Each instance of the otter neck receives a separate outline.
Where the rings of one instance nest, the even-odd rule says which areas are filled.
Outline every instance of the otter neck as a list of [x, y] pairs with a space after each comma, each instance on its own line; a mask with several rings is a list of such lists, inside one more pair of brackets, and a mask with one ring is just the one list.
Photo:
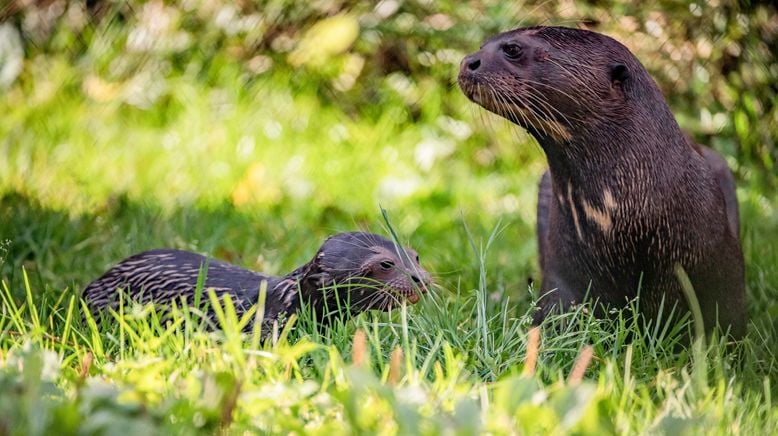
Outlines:
[[555, 186], [563, 186], [570, 183], [574, 186], [594, 186], [601, 189], [613, 184], [622, 185], [628, 182], [627, 178], [636, 178], [649, 183], [629, 184], [637, 187], [651, 188], [651, 182], [663, 182], [674, 173], [666, 169], [688, 160], [689, 153], [694, 152], [688, 145], [674, 119], [665, 124], [664, 131], [657, 128], [648, 131], [644, 126], [639, 129], [631, 122], [620, 119], [621, 124], [606, 121], [573, 134], [569, 141], [560, 142], [555, 138], [531, 131], [545, 152]]
[[291, 313], [297, 311], [300, 307], [302, 300], [316, 304], [312, 300], [317, 300], [318, 289], [310, 283], [313, 281], [307, 279], [310, 273], [310, 264], [305, 264], [286, 275], [279, 278], [273, 287], [271, 292], [280, 297], [279, 300], [285, 302], [282, 311]]
[[284, 276], [268, 276], [257, 273], [257, 286], [253, 289], [247, 290], [247, 299], [253, 303], [258, 303], [260, 300], [260, 289], [266, 282], [266, 295], [264, 305], [266, 315], [274, 316], [281, 313], [294, 313], [300, 308], [301, 297], [307, 301], [316, 300], [317, 293], [315, 287], [311, 285], [311, 280], [306, 280], [310, 271], [310, 265], [306, 264]]
[[316, 313], [319, 321], [325, 321], [338, 311], [332, 308], [333, 302], [328, 300], [321, 288], [325, 284], [316, 274], [310, 262], [300, 267], [283, 277], [279, 278], [277, 283], [273, 286], [273, 292], [281, 298], [277, 298], [285, 304], [278, 311], [283, 312], [291, 313], [299, 311], [303, 304]]

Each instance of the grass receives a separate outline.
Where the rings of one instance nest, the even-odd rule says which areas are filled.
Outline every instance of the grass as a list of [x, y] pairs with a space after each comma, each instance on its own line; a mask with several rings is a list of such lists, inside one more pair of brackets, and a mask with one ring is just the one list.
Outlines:
[[[409, 84], [419, 96], [419, 113], [410, 114], [400, 93], [368, 116], [347, 112], [307, 88], [292, 88], [285, 71], [245, 82], [239, 69], [224, 64], [214, 84], [184, 73], [164, 77], [161, 95], [151, 93], [154, 78], [137, 86], [139, 107], [112, 95], [107, 84], [89, 86], [85, 71], [54, 54], [30, 59], [26, 75], [0, 99], [0, 237], [3, 241], [0, 253], [0, 434], [93, 433], [381, 433], [567, 433], [768, 434], [778, 431], [778, 409], [771, 400], [778, 392], [778, 248], [778, 203], [768, 190], [742, 182], [739, 188], [747, 269], [749, 324], [747, 339], [733, 347], [716, 338], [689, 348], [676, 346], [684, 326], [642, 325], [623, 315], [607, 321], [593, 318], [583, 306], [546, 324], [534, 372], [525, 366], [534, 291], [527, 279], [537, 275], [534, 223], [536, 183], [545, 165], [541, 151], [524, 133], [472, 107], [457, 90], [438, 83]], [[227, 309], [221, 331], [206, 332], [185, 312], [165, 323], [149, 308], [129, 307], [110, 325], [83, 324], [79, 291], [111, 264], [137, 251], [164, 246], [196, 250], [268, 273], [284, 273], [308, 260], [327, 234], [360, 228], [390, 235], [381, 207], [400, 240], [419, 250], [423, 264], [435, 274], [436, 290], [417, 305], [385, 314], [368, 313], [322, 332], [305, 313], [265, 344], [241, 334]], [[570, 375], [589, 346], [594, 354], [582, 377]]]

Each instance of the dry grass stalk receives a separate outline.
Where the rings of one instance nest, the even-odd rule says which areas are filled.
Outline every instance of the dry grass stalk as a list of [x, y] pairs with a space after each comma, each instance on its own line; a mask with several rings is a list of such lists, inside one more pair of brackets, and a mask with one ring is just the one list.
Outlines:
[[362, 367], [365, 363], [367, 359], [367, 341], [365, 332], [360, 329], [355, 332], [353, 341], [352, 354], [352, 361], [355, 367]]
[[573, 368], [568, 378], [568, 385], [577, 385], [581, 382], [593, 356], [593, 347], [589, 345], [585, 345], [582, 349], [577, 358]]
[[531, 376], [535, 374], [540, 344], [540, 327], [534, 326], [529, 330], [528, 334], [527, 353], [524, 365], [523, 374], [527, 376]]
[[389, 372], [388, 381], [391, 384], [395, 384], [399, 382], [401, 378], [402, 374], [402, 368], [403, 352], [401, 348], [397, 346], [392, 352], [390, 358], [390, 368]]

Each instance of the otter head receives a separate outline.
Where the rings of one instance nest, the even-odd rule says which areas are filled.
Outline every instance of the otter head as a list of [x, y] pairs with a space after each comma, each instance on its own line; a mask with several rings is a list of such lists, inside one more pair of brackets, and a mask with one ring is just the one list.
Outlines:
[[[479, 51], [465, 57], [461, 62], [458, 80], [461, 89], [468, 98], [488, 110], [506, 118], [529, 131], [541, 144], [570, 142], [574, 138], [595, 130], [603, 123], [622, 124], [638, 106], [666, 105], [656, 85], [636, 58], [620, 43], [604, 35], [584, 30], [555, 27], [532, 27], [516, 29], [485, 40]], [[637, 98], [639, 105], [632, 104]]]
[[303, 284], [311, 298], [321, 302], [332, 312], [348, 307], [352, 313], [371, 309], [384, 310], [399, 306], [404, 299], [412, 304], [418, 302], [421, 294], [427, 291], [431, 280], [429, 273], [420, 266], [418, 253], [409, 248], [403, 248], [380, 236], [368, 233], [355, 232], [338, 234], [327, 239], [320, 248], [311, 262]]

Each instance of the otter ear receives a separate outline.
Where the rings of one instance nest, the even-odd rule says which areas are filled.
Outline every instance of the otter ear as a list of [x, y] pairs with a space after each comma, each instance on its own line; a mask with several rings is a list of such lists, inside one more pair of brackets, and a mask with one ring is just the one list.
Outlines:
[[610, 73], [610, 77], [612, 86], [620, 86], [624, 83], [629, 79], [630, 75], [628, 68], [622, 63], [618, 62], [610, 65], [609, 67]]

